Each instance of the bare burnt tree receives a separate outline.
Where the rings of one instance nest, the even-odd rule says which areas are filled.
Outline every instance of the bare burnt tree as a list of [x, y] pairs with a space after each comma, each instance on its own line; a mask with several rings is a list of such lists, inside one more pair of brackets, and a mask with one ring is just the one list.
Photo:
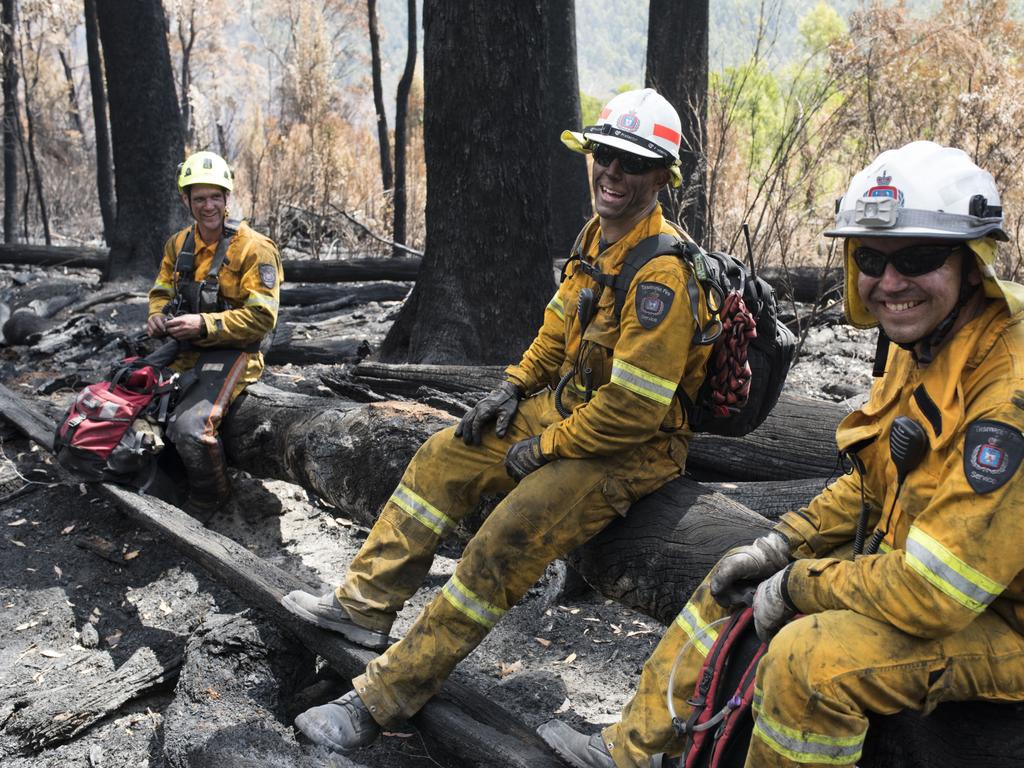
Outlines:
[[181, 112], [181, 120], [183, 136], [186, 143], [191, 146], [194, 140], [194, 130], [190, 98], [191, 80], [191, 56], [197, 34], [195, 19], [196, 8], [194, 3], [188, 7], [187, 19], [183, 8], [179, 8], [177, 31], [182, 53], [180, 81], [180, 94], [179, 101]]
[[97, 191], [103, 226], [104, 241], [109, 245], [112, 239], [116, 212], [115, 207], [113, 173], [104, 71], [102, 56], [100, 48], [96, 4], [96, 0], [84, 0], [84, 12], [87, 55], [94, 123]]
[[390, 145], [386, 114], [383, 96], [380, 49], [376, 5], [376, 0], [367, 0], [368, 20], [368, 27], [371, 50], [372, 85], [376, 115], [382, 181], [384, 190], [392, 189], [394, 181], [390, 155]]
[[75, 128], [84, 147], [85, 137], [84, 125], [78, 103], [77, 87], [75, 83], [72, 64], [69, 53], [62, 49], [58, 53], [64, 73], [68, 91], [68, 121]]
[[437, 363], [470, 362], [497, 364], [518, 358], [534, 335], [554, 286], [545, 233], [548, 225], [548, 152], [537, 149], [556, 139], [544, 134], [542, 95], [546, 70], [545, 0], [497, 0], [459, 4], [429, 0], [424, 5], [425, 152], [427, 172], [426, 251], [415, 287], [383, 344], [382, 358]]
[[184, 221], [184, 212], [176, 192], [176, 168], [184, 153], [184, 144], [167, 39], [165, 17], [159, 0], [136, 0], [128, 4], [115, 0], [97, 0], [97, 13], [106, 69], [117, 198], [117, 216], [104, 280], [152, 274], [158, 264], [164, 241]]
[[2, 44], [4, 116], [3, 121], [4, 202], [4, 213], [3, 226], [5, 243], [14, 243], [17, 213], [18, 187], [17, 178], [18, 174], [17, 159], [20, 125], [18, 115], [18, 70], [14, 55], [13, 35], [16, 18], [16, 0], [2, 0]]
[[[35, 191], [37, 205], [46, 245], [52, 245], [48, 208], [43, 184], [42, 173], [36, 149], [35, 132], [35, 125], [32, 96], [35, 92], [40, 77], [39, 56], [35, 56], [31, 79], [29, 78], [25, 58], [25, 47], [32, 44], [24, 37], [19, 37], [17, 48], [22, 75], [25, 110], [25, 121], [27, 132], [27, 142], [23, 143], [23, 152], [27, 150], [27, 167], [31, 167], [32, 175], [31, 184]], [[25, 205], [25, 235], [28, 239], [28, 213]]]
[[645, 83], [666, 97], [679, 113], [682, 125], [681, 158], [683, 188], [662, 194], [662, 200], [672, 217], [677, 219], [698, 243], [705, 241], [707, 213], [706, 175], [708, 52], [709, 0], [650, 0]]
[[557, 139], [565, 129], [579, 130], [581, 115], [575, 32], [575, 0], [548, 0], [546, 20], [548, 33], [547, 81], [544, 93], [544, 111], [545, 133], [543, 147], [550, 150], [548, 250], [552, 257], [563, 256], [568, 253], [580, 229], [591, 214], [592, 210], [586, 160], [584, 156], [566, 149]]
[[[409, 96], [413, 79], [417, 57], [417, 27], [416, 0], [408, 0], [407, 19], [407, 50], [405, 66], [396, 90], [395, 135], [395, 183], [393, 197], [394, 216], [393, 229], [393, 239], [395, 243], [404, 244], [407, 238], [407, 170], [406, 163], [408, 112]], [[401, 251], [396, 248], [392, 253], [396, 256], [400, 255]]]

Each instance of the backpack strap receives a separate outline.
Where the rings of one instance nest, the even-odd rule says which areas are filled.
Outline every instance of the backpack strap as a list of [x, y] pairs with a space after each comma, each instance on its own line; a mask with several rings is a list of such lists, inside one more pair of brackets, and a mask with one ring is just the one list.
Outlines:
[[191, 277], [194, 272], [195, 258], [195, 226], [189, 228], [177, 257], [174, 269], [174, 273], [184, 275], [186, 280], [191, 280]]
[[599, 220], [596, 216], [585, 224], [577, 236], [568, 258], [561, 270], [560, 283], [564, 282], [568, 275], [568, 271], [571, 264], [575, 261], [583, 264], [583, 245], [588, 240], [593, 228]]

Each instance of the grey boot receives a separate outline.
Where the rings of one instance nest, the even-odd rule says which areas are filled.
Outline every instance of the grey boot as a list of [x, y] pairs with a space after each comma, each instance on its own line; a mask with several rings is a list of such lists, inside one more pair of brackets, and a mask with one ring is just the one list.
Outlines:
[[387, 632], [379, 632], [361, 627], [351, 620], [347, 612], [338, 600], [333, 590], [317, 598], [301, 590], [294, 590], [281, 599], [281, 604], [290, 612], [321, 627], [338, 633], [353, 643], [372, 650], [384, 650], [391, 644]]
[[562, 721], [550, 720], [539, 727], [536, 732], [562, 759], [575, 768], [615, 768], [615, 764], [603, 741], [601, 733], [595, 733], [589, 736], [576, 731]]
[[311, 708], [296, 717], [295, 726], [313, 742], [343, 753], [347, 753], [372, 744], [380, 735], [381, 729], [354, 689], [338, 699], [323, 705]]

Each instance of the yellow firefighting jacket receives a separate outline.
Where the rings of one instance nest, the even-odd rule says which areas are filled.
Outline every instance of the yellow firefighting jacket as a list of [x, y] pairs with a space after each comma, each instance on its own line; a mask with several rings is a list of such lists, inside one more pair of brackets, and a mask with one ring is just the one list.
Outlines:
[[[541, 449], [546, 457], [580, 458], [610, 454], [637, 446], [672, 431], [683, 430], [690, 436], [676, 390], [681, 383], [692, 399], [704, 378], [710, 346], [691, 346], [695, 328], [687, 287], [691, 270], [676, 255], [656, 256], [639, 271], [627, 293], [620, 317], [615, 317], [613, 289], [600, 291], [596, 313], [581, 337], [576, 305], [580, 291], [587, 286], [597, 292], [600, 285], [572, 262], [568, 274], [545, 309], [543, 325], [520, 363], [506, 369], [507, 377], [528, 394], [555, 384], [576, 364], [576, 375], [564, 391], [563, 404], [572, 411], [567, 418], [546, 428], [541, 437]], [[582, 243], [582, 257], [606, 274], [618, 274], [629, 251], [646, 237], [663, 233], [676, 235], [676, 230], [664, 220], [659, 206], [624, 237], [601, 251], [596, 217], [587, 225]], [[591, 400], [586, 401], [587, 382], [581, 372], [590, 367]], [[699, 316], [703, 325], [710, 318], [702, 296]]]
[[[194, 347], [245, 348], [257, 343], [273, 330], [278, 316], [280, 285], [283, 279], [283, 272], [277, 248], [271, 240], [256, 232], [243, 222], [239, 227], [227, 250], [225, 261], [218, 275], [220, 295], [231, 308], [225, 310], [201, 314], [207, 334], [190, 342]], [[175, 263], [190, 228], [185, 228], [168, 239], [164, 247], [159, 273], [149, 293], [149, 315], [159, 314], [176, 295]], [[203, 242], [196, 227], [195, 232], [195, 280], [200, 281], [206, 276], [212, 263], [217, 243], [208, 244]], [[251, 383], [258, 379], [264, 366], [262, 353], [254, 351], [249, 353], [244, 382]], [[179, 370], [186, 370], [194, 365], [199, 352], [191, 351], [179, 356], [173, 367]]]
[[[983, 312], [958, 331], [926, 368], [917, 368], [910, 353], [892, 346], [885, 375], [875, 383], [866, 406], [846, 416], [836, 431], [840, 451], [862, 446], [857, 454], [865, 465], [864, 498], [872, 511], [866, 536], [893, 511], [881, 552], [851, 561], [831, 558], [796, 560], [786, 584], [794, 604], [805, 613], [845, 608], [886, 622], [912, 635], [929, 639], [955, 633], [989, 606], [1024, 634], [1024, 480], [1018, 469], [1024, 449], [1024, 313], [1010, 315], [1004, 302], [994, 299]], [[861, 481], [855, 473], [842, 477], [799, 512], [785, 514], [777, 526], [803, 558], [820, 558], [836, 546], [853, 538], [861, 504]], [[909, 473], [897, 498], [896, 469], [890, 454], [889, 431], [895, 417], [908, 416], [923, 426], [930, 446], [919, 466]]]

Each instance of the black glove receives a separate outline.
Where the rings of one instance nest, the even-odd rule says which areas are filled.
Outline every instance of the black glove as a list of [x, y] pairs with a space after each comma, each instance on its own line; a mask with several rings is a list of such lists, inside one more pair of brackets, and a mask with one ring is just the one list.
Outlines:
[[746, 545], [739, 547], [727, 553], [712, 570], [710, 581], [710, 589], [713, 597], [721, 606], [730, 609], [743, 605], [750, 605], [757, 584], [786, 567], [790, 560], [788, 540], [781, 534], [774, 531]]
[[548, 459], [543, 456], [540, 445], [541, 441], [540, 435], [516, 442], [508, 449], [505, 459], [506, 472], [514, 479], [520, 481], [529, 474], [547, 463]]
[[523, 396], [518, 387], [511, 382], [505, 381], [477, 402], [462, 418], [455, 431], [456, 437], [461, 436], [467, 445], [479, 445], [482, 439], [484, 426], [491, 420], [496, 418], [496, 433], [499, 438], [504, 436]]

